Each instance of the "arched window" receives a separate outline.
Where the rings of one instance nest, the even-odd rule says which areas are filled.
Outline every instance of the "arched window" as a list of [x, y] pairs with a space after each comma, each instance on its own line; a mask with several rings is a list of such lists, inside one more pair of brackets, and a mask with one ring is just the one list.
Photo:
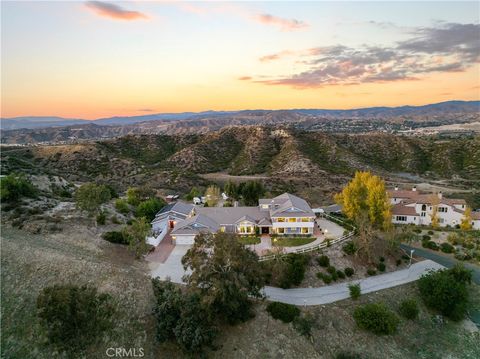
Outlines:
[[424, 203], [422, 206], [422, 210], [421, 208], [422, 211], [426, 211], [426, 206]]

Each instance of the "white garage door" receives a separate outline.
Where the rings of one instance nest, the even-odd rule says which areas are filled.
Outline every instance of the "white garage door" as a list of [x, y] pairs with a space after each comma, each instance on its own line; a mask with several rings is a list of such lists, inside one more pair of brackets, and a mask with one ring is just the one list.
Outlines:
[[195, 236], [193, 235], [176, 235], [175, 238], [175, 244], [178, 245], [193, 245]]

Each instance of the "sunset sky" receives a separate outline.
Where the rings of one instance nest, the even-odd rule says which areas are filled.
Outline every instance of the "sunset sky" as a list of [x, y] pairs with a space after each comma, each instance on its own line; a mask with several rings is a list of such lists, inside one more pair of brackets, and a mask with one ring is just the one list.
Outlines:
[[346, 108], [427, 104], [454, 99], [480, 100], [480, 2], [248, 2], [157, 2], [51, 1], [47, 2], [1, 1], [1, 14], [1, 113], [2, 117], [27, 116], [56, 116], [93, 119], [118, 115], [127, 116], [152, 113], [215, 110], [313, 108]]

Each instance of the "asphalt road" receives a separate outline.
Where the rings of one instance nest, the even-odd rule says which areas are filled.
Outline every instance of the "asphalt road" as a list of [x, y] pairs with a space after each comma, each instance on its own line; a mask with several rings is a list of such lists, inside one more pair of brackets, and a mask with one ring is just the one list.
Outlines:
[[414, 249], [414, 256], [418, 256], [427, 259], [429, 259], [446, 267], [450, 268], [459, 263], [463, 264], [468, 269], [472, 270], [472, 278], [473, 282], [480, 285], [480, 267], [475, 265], [457, 260], [449, 256], [441, 254], [438, 254], [432, 251], [421, 248], [414, 247], [403, 244], [400, 244], [401, 248], [410, 253], [410, 250]]

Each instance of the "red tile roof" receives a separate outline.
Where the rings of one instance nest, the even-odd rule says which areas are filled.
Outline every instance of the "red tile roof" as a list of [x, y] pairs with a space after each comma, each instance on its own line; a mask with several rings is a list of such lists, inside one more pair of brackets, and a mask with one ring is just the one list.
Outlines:
[[418, 216], [418, 214], [415, 209], [415, 207], [412, 207], [406, 206], [402, 204], [398, 204], [392, 207], [392, 214], [395, 215], [403, 215], [414, 216]]

